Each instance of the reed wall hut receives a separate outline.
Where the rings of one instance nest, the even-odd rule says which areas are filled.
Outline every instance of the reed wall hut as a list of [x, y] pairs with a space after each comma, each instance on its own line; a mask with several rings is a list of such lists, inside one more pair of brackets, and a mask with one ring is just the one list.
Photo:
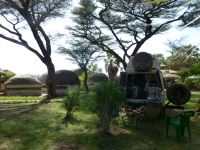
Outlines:
[[6, 83], [6, 95], [15, 96], [13, 95], [18, 96], [39, 96], [43, 93], [41, 91], [42, 85], [40, 81], [32, 76], [26, 75], [22, 75], [20, 76], [15, 76], [9, 79]]
[[93, 86], [101, 82], [109, 80], [108, 76], [106, 74], [102, 73], [95, 73], [91, 75], [90, 75], [88, 79], [88, 84], [89, 86]]
[[[67, 70], [59, 70], [57, 71], [56, 72], [56, 92], [58, 96], [62, 96], [65, 95], [68, 87], [78, 87], [80, 85], [80, 81], [78, 77], [73, 71]], [[39, 78], [40, 81], [43, 85], [42, 92], [45, 93], [47, 92], [46, 88], [46, 84], [47, 74], [45, 73], [46, 74], [42, 74]]]

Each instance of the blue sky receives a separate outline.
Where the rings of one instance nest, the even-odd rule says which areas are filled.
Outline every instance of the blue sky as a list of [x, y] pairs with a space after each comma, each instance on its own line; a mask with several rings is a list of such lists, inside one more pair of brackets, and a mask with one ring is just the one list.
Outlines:
[[[16, 73], [17, 74], [41, 74], [45, 72], [46, 72], [46, 66], [40, 61], [38, 57], [34, 54], [27, 50], [23, 47], [4, 40], [0, 38], [0, 68], [4, 69], [8, 69]], [[181, 37], [185, 37], [185, 41], [182, 41], [188, 44], [193, 44], [197, 45], [200, 44], [199, 36], [200, 34], [200, 29], [188, 28], [182, 30], [177, 28], [173, 28], [168, 31], [162, 34], [156, 35], [149, 40], [144, 44], [140, 50], [141, 51], [146, 51], [153, 54], [157, 53], [161, 53], [165, 55], [165, 56], [169, 56], [167, 42], [169, 41], [173, 41], [181, 39]], [[71, 70], [79, 67], [75, 65], [76, 64], [73, 64], [64, 58], [66, 57], [56, 53], [55, 50], [56, 50], [58, 45], [63, 45], [64, 41], [59, 39], [54, 43], [52, 45], [53, 52], [52, 55], [52, 59], [55, 66], [56, 70], [65, 69]], [[45, 25], [45, 30], [46, 30], [50, 33], [63, 32], [67, 33], [68, 32], [64, 29], [66, 25], [71, 25], [72, 23], [69, 16], [66, 18], [62, 19], [58, 19], [52, 20], [46, 24]], [[30, 37], [32, 36], [27, 33], [29, 32], [25, 32], [24, 37], [26, 39], [34, 42]], [[99, 61], [97, 65], [104, 69], [104, 65], [103, 61]]]

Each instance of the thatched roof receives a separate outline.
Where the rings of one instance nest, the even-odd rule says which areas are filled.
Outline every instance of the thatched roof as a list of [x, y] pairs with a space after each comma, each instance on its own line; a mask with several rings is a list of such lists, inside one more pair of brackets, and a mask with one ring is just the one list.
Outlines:
[[14, 85], [18, 85], [31, 84], [41, 84], [41, 82], [37, 79], [31, 76], [27, 75], [22, 75], [20, 76], [15, 76], [9, 79], [6, 83], [8, 85], [12, 85], [10, 84]]
[[96, 73], [92, 74], [90, 77], [89, 75], [88, 81], [91, 82], [100, 82], [108, 80], [108, 76], [106, 74], [102, 73]]
[[80, 84], [80, 81], [77, 75], [73, 72], [69, 70], [60, 70], [56, 71], [56, 84], [59, 85], [76, 85]]
[[[56, 85], [76, 85], [80, 84], [80, 81], [78, 77], [73, 71], [67, 70], [59, 70], [57, 71], [56, 72]], [[43, 83], [44, 84], [46, 84], [47, 74], [48, 73], [46, 73], [42, 74], [39, 78], [39, 81]]]
[[38, 77], [38, 79], [42, 84], [46, 84], [47, 74], [48, 73], [43, 73], [42, 75]]
[[23, 76], [33, 77], [34, 78], [38, 79], [39, 77], [39, 75], [33, 74], [24, 74]]

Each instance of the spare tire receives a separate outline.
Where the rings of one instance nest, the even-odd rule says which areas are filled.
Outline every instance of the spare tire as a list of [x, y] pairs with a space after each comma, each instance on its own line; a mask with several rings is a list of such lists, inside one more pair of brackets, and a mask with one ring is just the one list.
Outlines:
[[137, 53], [134, 57], [132, 63], [134, 67], [137, 71], [148, 71], [152, 65], [153, 61], [152, 55], [148, 53], [144, 52], [139, 52], [141, 53]]
[[176, 105], [182, 105], [188, 102], [191, 96], [191, 92], [189, 88], [186, 86], [182, 84], [174, 84], [170, 86], [167, 89], [167, 97], [170, 102]]

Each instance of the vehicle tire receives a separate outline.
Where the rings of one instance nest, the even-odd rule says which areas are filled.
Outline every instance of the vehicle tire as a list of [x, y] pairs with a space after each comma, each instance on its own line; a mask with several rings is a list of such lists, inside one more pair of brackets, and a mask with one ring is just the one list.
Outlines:
[[153, 63], [153, 59], [151, 54], [144, 52], [139, 52], [141, 53], [137, 53], [134, 57], [132, 63], [134, 67], [137, 71], [148, 71], [152, 65]]
[[190, 100], [191, 94], [191, 93], [190, 89], [186, 86], [182, 84], [176, 84], [178, 83], [174, 84], [168, 87], [166, 93], [167, 91], [167, 97], [170, 102], [176, 105], [182, 105], [186, 103]]

